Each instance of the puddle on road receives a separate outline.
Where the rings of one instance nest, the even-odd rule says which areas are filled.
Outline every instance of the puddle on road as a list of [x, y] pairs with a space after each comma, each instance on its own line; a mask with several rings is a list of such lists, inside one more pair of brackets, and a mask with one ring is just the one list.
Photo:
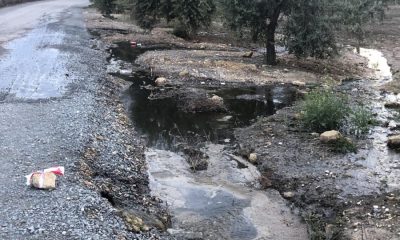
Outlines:
[[12, 97], [24, 99], [44, 99], [63, 96], [68, 91], [67, 87], [70, 81], [67, 75], [68, 72], [66, 66], [69, 60], [67, 55], [55, 48], [47, 47], [42, 46], [50, 46], [62, 44], [65, 34], [61, 31], [51, 31], [44, 25], [32, 31], [24, 37], [12, 41], [5, 45], [8, 52], [0, 57], [0, 74], [1, 78], [0, 85], [0, 95], [4, 100], [8, 97]]
[[[210, 87], [183, 89], [176, 89], [181, 92], [188, 92], [186, 96], [200, 96], [206, 99], [214, 94], [224, 98], [225, 111], [206, 111], [195, 113], [183, 111], [181, 105], [186, 102], [173, 94], [159, 99], [150, 97], [156, 90], [144, 86], [153, 85], [154, 78], [144, 71], [137, 71], [122, 78], [134, 82], [124, 97], [129, 104], [130, 114], [137, 130], [147, 137], [149, 147], [145, 154], [149, 169], [150, 186], [152, 193], [167, 202], [173, 215], [172, 226], [168, 231], [177, 238], [190, 239], [308, 239], [306, 228], [297, 214], [292, 213], [286, 202], [277, 191], [263, 191], [257, 190], [260, 174], [255, 166], [249, 164], [246, 160], [230, 155], [223, 144], [228, 139], [233, 140], [233, 128], [249, 125], [257, 116], [273, 115], [276, 110], [292, 103], [295, 99], [295, 90], [285, 85], [235, 88], [223, 87]], [[174, 144], [180, 140], [197, 138], [202, 136], [202, 141], [208, 140], [201, 150], [209, 156], [207, 170], [193, 173], [183, 154], [175, 151]], [[130, 50], [130, 45], [119, 45], [118, 50], [113, 47], [110, 62], [115, 61], [115, 57], [131, 62], [140, 54], [150, 49]], [[164, 91], [168, 91], [167, 86]]]

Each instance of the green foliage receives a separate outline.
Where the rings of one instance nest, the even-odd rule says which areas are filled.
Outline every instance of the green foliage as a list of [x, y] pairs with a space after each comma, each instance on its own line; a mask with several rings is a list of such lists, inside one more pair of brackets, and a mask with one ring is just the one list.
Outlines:
[[146, 29], [151, 29], [161, 18], [165, 18], [168, 22], [172, 21], [176, 21], [180, 31], [184, 30], [189, 35], [195, 34], [199, 29], [201, 27], [205, 27], [210, 25], [213, 13], [215, 12], [215, 5], [213, 0], [150, 0], [146, 1], [134, 0], [130, 0], [134, 2], [134, 6], [132, 15], [137, 20], [138, 25]]
[[113, 12], [116, 6], [116, 5], [114, 0], [93, 0], [94, 6], [103, 14], [108, 16], [109, 15]]
[[332, 150], [333, 151], [337, 153], [343, 153], [343, 154], [352, 152], [355, 153], [357, 152], [357, 148], [355, 144], [350, 140], [346, 138], [342, 137], [341, 138], [329, 144]]
[[306, 96], [305, 100], [302, 106], [302, 112], [303, 114], [302, 119], [305, 126], [310, 129], [314, 131], [320, 132], [330, 130], [339, 129], [348, 114], [349, 116], [350, 109], [348, 106], [347, 101], [344, 97], [333, 93], [333, 92], [325, 90], [318, 90], [312, 92]]
[[277, 64], [275, 46], [275, 36], [280, 16], [289, 9], [291, 0], [265, 0], [263, 1], [247, 0], [240, 1], [236, 0], [223, 0], [222, 4], [225, 6], [225, 15], [226, 23], [230, 28], [243, 34], [248, 30], [250, 30], [251, 37], [253, 41], [261, 40], [265, 45], [267, 51], [265, 61], [268, 65], [273, 65]]
[[174, 6], [173, 12], [175, 13], [174, 17], [187, 32], [191, 35], [197, 32], [200, 27], [205, 26], [209, 26], [211, 23], [211, 18], [216, 8], [215, 7], [213, 0], [177, 0], [177, 2]]
[[387, 4], [388, 0], [352, 0], [340, 1], [336, 1], [342, 23], [344, 27], [348, 32], [354, 36], [357, 41], [357, 49], [359, 53], [360, 45], [364, 42], [366, 33], [366, 27], [372, 20], [376, 19], [383, 20], [384, 16], [385, 8]]
[[291, 53], [295, 54], [299, 57], [304, 57], [311, 56], [320, 58], [324, 58], [333, 55], [337, 52], [336, 49], [332, 23], [325, 10], [326, 6], [326, 0], [265, 0], [261, 1], [247, 0], [243, 1], [231, 0], [224, 0], [227, 24], [231, 29], [243, 32], [249, 29], [253, 41], [262, 40], [267, 49], [266, 62], [272, 65], [276, 64], [275, 41], [275, 35], [279, 24], [286, 21], [286, 28], [284, 32], [285, 39], [285, 43]]
[[370, 126], [375, 123], [375, 120], [372, 114], [367, 108], [359, 106], [356, 106], [351, 112], [348, 118], [349, 126], [350, 133], [358, 137], [369, 132]]
[[341, 227], [340, 226], [340, 219], [338, 223], [332, 224], [330, 225], [332, 226], [329, 232], [326, 231], [327, 223], [328, 222], [324, 221], [324, 218], [319, 215], [315, 214], [308, 214], [304, 216], [304, 219], [307, 225], [310, 240], [343, 240], [344, 238], [343, 231]]
[[146, 29], [150, 29], [158, 22], [158, 18], [160, 14], [160, 10], [162, 2], [162, 0], [148, 0], [144, 1], [139, 0], [135, 1], [134, 2], [132, 13], [133, 18], [137, 21], [137, 24], [141, 27]]
[[306, 57], [310, 56], [320, 58], [326, 58], [337, 54], [337, 50], [335, 42], [335, 38], [332, 29], [333, 22], [325, 10], [321, 0], [300, 0], [292, 2], [290, 13], [285, 29], [285, 43], [290, 53], [294, 54], [298, 57]]

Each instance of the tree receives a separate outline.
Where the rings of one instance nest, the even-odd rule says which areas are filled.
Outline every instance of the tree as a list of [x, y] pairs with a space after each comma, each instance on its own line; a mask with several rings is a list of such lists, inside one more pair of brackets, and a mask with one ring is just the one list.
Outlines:
[[272, 65], [276, 65], [275, 36], [276, 31], [281, 14], [288, 10], [290, 1], [288, 0], [225, 0], [223, 3], [226, 9], [226, 16], [227, 24], [234, 30], [242, 30], [247, 27], [251, 32], [252, 39], [255, 41], [262, 39], [265, 44], [267, 53], [266, 54], [266, 63]]
[[108, 16], [113, 12], [115, 8], [115, 4], [114, 0], [93, 0], [94, 6], [99, 9], [100, 12], [105, 15]]
[[215, 11], [215, 5], [213, 0], [149, 0], [145, 1], [137, 0], [133, 0], [134, 4], [133, 16], [141, 27], [148, 29], [150, 29], [162, 18], [166, 19], [169, 22], [176, 20], [179, 24], [189, 35], [194, 34], [203, 26], [209, 26], [211, 22], [212, 16]]
[[372, 20], [376, 19], [383, 20], [386, 4], [389, 1], [381, 0], [347, 0], [345, 1], [338, 1], [338, 9], [340, 9], [341, 15], [345, 29], [356, 39], [357, 43], [356, 49], [359, 54], [360, 48], [365, 39], [366, 31], [366, 27]]
[[288, 17], [285, 28], [285, 44], [289, 51], [289, 53], [293, 53], [298, 57], [306, 57], [310, 56], [320, 58], [326, 58], [337, 54], [337, 49], [333, 32], [333, 24], [334, 16], [330, 14], [328, 10], [331, 10], [328, 3], [320, 0], [296, 0], [291, 5], [290, 12], [288, 12], [289, 17]]
[[324, 4], [323, 0], [242, 0], [224, 0], [227, 15], [226, 19], [228, 24], [232, 29], [237, 30], [249, 29], [254, 41], [261, 39], [265, 43], [266, 49], [266, 56], [265, 60], [268, 65], [277, 65], [275, 45], [275, 37], [279, 22], [287, 21], [287, 27], [285, 33], [284, 31], [287, 46], [289, 50], [299, 56], [306, 56], [325, 57], [333, 54], [335, 43], [333, 35], [329, 26], [329, 22], [325, 22], [326, 18], [323, 17], [323, 12]]

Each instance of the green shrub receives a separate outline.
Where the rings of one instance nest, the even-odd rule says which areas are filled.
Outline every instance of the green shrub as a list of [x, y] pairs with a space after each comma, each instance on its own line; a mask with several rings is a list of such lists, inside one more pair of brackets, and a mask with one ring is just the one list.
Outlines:
[[353, 108], [349, 116], [348, 121], [348, 127], [350, 131], [350, 133], [358, 137], [369, 132], [370, 126], [375, 122], [374, 118], [372, 114], [367, 108], [360, 106], [355, 106], [357, 107]]
[[350, 140], [346, 138], [342, 137], [340, 139], [334, 142], [329, 144], [333, 152], [342, 153], [344, 153], [343, 154], [352, 152], [355, 153], [357, 152], [357, 146]]
[[301, 108], [303, 113], [302, 120], [305, 126], [306, 127], [314, 131], [321, 132], [329, 130], [338, 130], [342, 125], [346, 118], [350, 112], [347, 101], [345, 97], [326, 90], [317, 90], [312, 92], [307, 95], [303, 104]]

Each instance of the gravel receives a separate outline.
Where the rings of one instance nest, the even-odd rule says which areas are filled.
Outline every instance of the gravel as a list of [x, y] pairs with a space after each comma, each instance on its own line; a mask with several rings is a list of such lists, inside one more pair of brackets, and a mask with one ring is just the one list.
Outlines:
[[[46, 28], [48, 32], [57, 31], [62, 32], [62, 44], [50, 48], [59, 50], [67, 61], [65, 66], [70, 83], [67, 94], [60, 98], [35, 100], [7, 97], [0, 105], [0, 165], [0, 193], [2, 197], [0, 204], [2, 211], [0, 218], [0, 239], [160, 239], [159, 231], [154, 229], [147, 233], [136, 234], [128, 230], [120, 214], [122, 207], [146, 212], [148, 204], [152, 206], [148, 212], [164, 212], [158, 205], [158, 200], [148, 197], [147, 177], [143, 158], [140, 154], [142, 150], [139, 140], [131, 151], [130, 156], [135, 156], [125, 163], [120, 159], [125, 159], [126, 151], [120, 143], [129, 141], [134, 133], [129, 131], [129, 124], [122, 133], [119, 127], [111, 124], [124, 116], [121, 106], [110, 100], [106, 101], [108, 96], [96, 92], [102, 89], [107, 80], [105, 76], [105, 57], [103, 51], [97, 51], [89, 48], [95, 40], [91, 39], [83, 24], [81, 9], [72, 7], [57, 19], [48, 18], [41, 26]], [[57, 179], [57, 188], [52, 191], [47, 191], [32, 189], [26, 186], [24, 176], [30, 172], [58, 165], [66, 167], [66, 175]], [[98, 191], [102, 187], [95, 184], [106, 184], [111, 189], [115, 189], [111, 194], [117, 194], [118, 190], [123, 190], [113, 203]], [[93, 160], [101, 159], [95, 164], [86, 164], [88, 149], [102, 148]], [[99, 131], [107, 141], [97, 145], [93, 142]], [[96, 170], [96, 175], [86, 175], [83, 166]], [[119, 90], [111, 90], [116, 85], [109, 85], [108, 89], [117, 96]], [[38, 66], [35, 71], [41, 71], [41, 66], [32, 60], [32, 65]], [[39, 36], [45, 41], [50, 35]], [[19, 74], [32, 74], [29, 72], [20, 72]], [[132, 180], [136, 182], [136, 186], [131, 185]], [[40, 46], [28, 46], [33, 49]], [[25, 58], [34, 58], [26, 54]], [[47, 79], [52, 79], [50, 74]]]

